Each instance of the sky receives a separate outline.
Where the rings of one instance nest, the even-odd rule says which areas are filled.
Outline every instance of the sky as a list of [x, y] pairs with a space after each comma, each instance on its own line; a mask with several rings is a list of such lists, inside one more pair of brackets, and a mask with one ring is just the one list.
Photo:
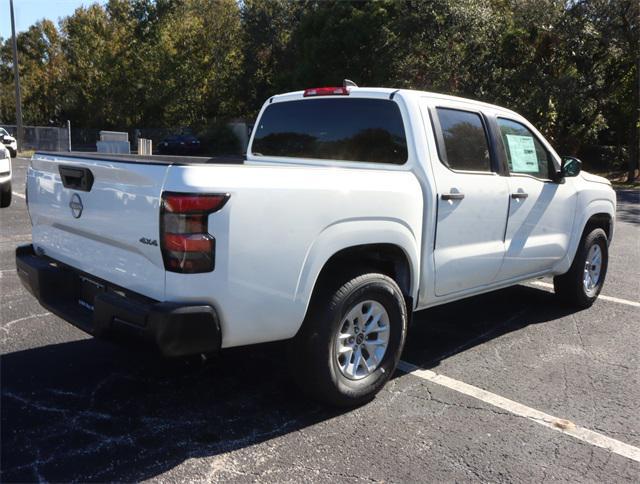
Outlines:
[[[14, 0], [14, 5], [16, 25], [16, 29], [18, 32], [27, 30], [31, 25], [44, 18], [52, 20], [56, 25], [59, 18], [67, 16], [73, 13], [77, 7], [89, 5], [96, 2], [98, 0]], [[10, 4], [9, 0], [0, 0], [0, 37], [5, 39], [11, 37], [10, 10]]]

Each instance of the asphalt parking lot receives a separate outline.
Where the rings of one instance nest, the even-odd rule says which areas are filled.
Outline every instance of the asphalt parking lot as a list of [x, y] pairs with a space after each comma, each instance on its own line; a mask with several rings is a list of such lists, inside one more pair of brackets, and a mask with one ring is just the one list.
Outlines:
[[346, 413], [327, 409], [299, 395], [289, 378], [282, 343], [230, 350], [211, 360], [162, 360], [150, 352], [95, 340], [48, 313], [21, 287], [14, 269], [14, 246], [30, 241], [30, 224], [23, 197], [26, 160], [17, 159], [14, 164], [14, 203], [0, 212], [1, 481], [126, 481], [152, 479], [167, 481], [438, 481], [524, 481], [639, 482], [640, 474], [640, 192], [620, 190], [618, 221], [603, 294], [615, 299], [600, 299], [591, 309], [574, 313], [559, 304], [547, 286], [526, 284], [417, 313], [403, 357], [405, 370], [417, 367], [430, 371], [407, 374], [399, 371], [372, 403]]

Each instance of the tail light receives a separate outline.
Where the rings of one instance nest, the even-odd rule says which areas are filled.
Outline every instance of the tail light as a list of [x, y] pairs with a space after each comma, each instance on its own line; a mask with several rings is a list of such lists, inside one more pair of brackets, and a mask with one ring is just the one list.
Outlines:
[[166, 192], [162, 194], [160, 233], [161, 239], [161, 246], [165, 269], [172, 272], [187, 273], [199, 273], [213, 271], [215, 264], [215, 239], [208, 231], [208, 221], [209, 215], [221, 209], [229, 198], [229, 194], [192, 194]]
[[349, 91], [347, 87], [331, 87], [309, 88], [304, 91], [303, 97], [323, 96], [330, 95], [349, 95]]

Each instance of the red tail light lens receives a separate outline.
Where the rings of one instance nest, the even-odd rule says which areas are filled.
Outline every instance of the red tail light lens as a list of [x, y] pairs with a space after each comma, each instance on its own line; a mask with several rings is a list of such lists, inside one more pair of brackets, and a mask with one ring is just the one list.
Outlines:
[[209, 215], [221, 209], [226, 203], [229, 198], [229, 194], [187, 194], [166, 192], [162, 195], [161, 218], [161, 246], [165, 268], [169, 271], [183, 273], [199, 273], [213, 271], [215, 264], [215, 239], [208, 231], [208, 219]]
[[203, 213], [201, 212], [211, 213], [220, 209], [227, 201], [229, 195], [219, 194], [215, 195], [167, 194], [163, 196], [163, 201], [165, 209], [170, 212], [185, 213]]
[[332, 95], [349, 95], [348, 87], [321, 87], [319, 88], [309, 88], [304, 91], [303, 97], [323, 96]]
[[172, 234], [166, 233], [164, 236], [164, 245], [166, 250], [174, 252], [208, 252], [212, 250], [213, 246], [213, 238], [207, 234], [198, 233], [196, 234]]

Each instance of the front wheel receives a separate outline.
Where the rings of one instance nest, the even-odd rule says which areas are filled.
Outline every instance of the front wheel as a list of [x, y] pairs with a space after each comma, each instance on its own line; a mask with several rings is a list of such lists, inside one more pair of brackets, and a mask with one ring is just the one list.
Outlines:
[[392, 375], [398, 363], [404, 344], [407, 328], [407, 310], [403, 294], [394, 280], [383, 274], [368, 273], [349, 280], [335, 289], [322, 290], [314, 296], [301, 330], [290, 343], [289, 360], [293, 375], [299, 386], [314, 398], [336, 406], [356, 406], [367, 402], [377, 394]]
[[8, 207], [11, 203], [12, 197], [12, 190], [11, 181], [7, 181], [7, 182], [0, 184], [0, 208]]
[[603, 286], [608, 266], [608, 242], [606, 234], [602, 229], [598, 228], [586, 233], [580, 243], [570, 270], [565, 274], [554, 277], [554, 288], [557, 295], [570, 305], [580, 308], [588, 308], [595, 302]]

